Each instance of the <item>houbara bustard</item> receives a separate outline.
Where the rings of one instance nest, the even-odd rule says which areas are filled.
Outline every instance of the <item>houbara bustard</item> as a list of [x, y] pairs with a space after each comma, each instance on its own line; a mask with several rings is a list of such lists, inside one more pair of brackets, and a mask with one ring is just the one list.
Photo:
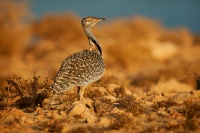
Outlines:
[[55, 78], [53, 86], [53, 91], [54, 91], [50, 104], [54, 104], [55, 102], [54, 98], [53, 97], [64, 91], [66, 91], [74, 87], [79, 87], [79, 91], [80, 99], [81, 100], [86, 104], [87, 104], [83, 96], [86, 86], [91, 83], [98, 80], [102, 77], [102, 75], [105, 70], [105, 65], [104, 61], [102, 57], [102, 49], [97, 39], [93, 34], [91, 28], [99, 22], [106, 19], [102, 18], [100, 18], [89, 16], [87, 17], [82, 19], [81, 23], [84, 30], [88, 38], [89, 44], [89, 48], [80, 52], [75, 53], [66, 58], [63, 62]]

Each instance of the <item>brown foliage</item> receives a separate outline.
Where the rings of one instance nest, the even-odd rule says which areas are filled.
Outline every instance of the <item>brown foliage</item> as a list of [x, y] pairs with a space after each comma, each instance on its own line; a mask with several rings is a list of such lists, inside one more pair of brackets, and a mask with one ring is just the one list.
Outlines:
[[7, 1], [0, 1], [0, 30], [1, 28], [0, 37], [0, 43], [1, 47], [0, 52], [0, 56], [8, 56], [18, 54], [20, 54], [24, 48], [29, 38], [30, 31], [26, 23], [27, 19], [27, 15], [29, 14], [27, 7], [27, 3], [20, 3], [12, 1], [13, 2]]
[[156, 109], [164, 107], [166, 108], [166, 110], [170, 107], [177, 105], [179, 105], [177, 103], [169, 98], [166, 102], [165, 100], [155, 103], [152, 107]]
[[[8, 80], [7, 79], [8, 86], [5, 88], [7, 92], [8, 100], [11, 96], [11, 98], [15, 97], [20, 96], [20, 97], [15, 103], [16, 106], [20, 108], [28, 107], [41, 106], [44, 99], [48, 97], [51, 93], [51, 89], [50, 87], [52, 83], [52, 81], [47, 77], [41, 84], [40, 80], [39, 82], [40, 76], [36, 77], [35, 75], [33, 78], [33, 79], [26, 80], [21, 77], [15, 75], [12, 79]], [[9, 103], [7, 103], [8, 105], [6, 106], [9, 106]]]
[[[33, 35], [40, 38], [41, 39], [45, 39], [55, 41], [63, 40], [71, 42], [72, 41], [77, 41], [78, 39], [82, 39], [84, 34], [82, 33], [82, 29], [80, 23], [77, 22], [80, 21], [78, 18], [72, 15], [68, 14], [64, 15], [58, 16], [60, 15], [54, 16], [46, 16], [41, 20], [33, 22], [32, 27]], [[72, 32], [73, 30], [73, 34]]]
[[126, 112], [129, 112], [133, 114], [133, 115], [137, 115], [142, 113], [143, 112], [143, 108], [138, 101], [136, 101], [135, 97], [134, 97], [130, 95], [126, 95], [118, 101], [119, 103], [119, 108], [124, 109], [125, 109]]
[[181, 113], [183, 113], [183, 114], [187, 119], [188, 120], [198, 118], [200, 118], [200, 101], [198, 100], [196, 101], [188, 100], [183, 103], [183, 107]]
[[111, 104], [111, 100], [103, 98], [100, 98], [94, 102], [94, 109], [97, 114], [97, 116], [101, 116], [100, 117], [107, 115], [114, 107], [112, 103]]
[[129, 129], [133, 129], [134, 128], [134, 124], [136, 124], [132, 121], [134, 120], [129, 116], [125, 114], [112, 114], [114, 119], [112, 120], [110, 126], [108, 127], [115, 130], [119, 130], [121, 128], [125, 128], [128, 132]]

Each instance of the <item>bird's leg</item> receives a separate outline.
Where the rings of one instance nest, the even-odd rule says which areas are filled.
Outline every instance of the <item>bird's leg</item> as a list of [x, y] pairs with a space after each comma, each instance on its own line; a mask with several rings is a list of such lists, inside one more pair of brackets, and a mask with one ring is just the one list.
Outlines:
[[88, 103], [86, 102], [83, 95], [85, 90], [87, 86], [82, 86], [84, 87], [80, 87], [79, 93], [80, 99], [79, 100], [84, 102], [86, 104]]
[[87, 86], [82, 86], [84, 87], [80, 87], [79, 90], [80, 99], [78, 100], [85, 102], [83, 103], [87, 106], [85, 107], [91, 108], [89, 104], [88, 106], [88, 104], [84, 98], [84, 96], [83, 95], [85, 90]]

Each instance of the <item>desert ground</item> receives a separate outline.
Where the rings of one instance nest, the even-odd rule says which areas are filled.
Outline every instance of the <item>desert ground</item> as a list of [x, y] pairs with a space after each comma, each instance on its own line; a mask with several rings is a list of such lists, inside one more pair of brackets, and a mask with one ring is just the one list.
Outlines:
[[48, 105], [51, 97], [51, 86], [55, 76], [63, 60], [70, 55], [88, 48], [88, 41], [80, 23], [82, 18], [73, 13], [55, 14], [50, 14], [38, 19], [30, 12], [28, 3], [18, 3], [6, 1], [0, 1], [0, 8], [0, 99], [0, 131], [7, 133], [28, 132], [32, 133], [43, 132], [82, 133], [117, 133], [132, 132], [149, 133], [188, 132], [195, 133], [200, 132], [200, 41], [200, 35], [196, 33], [192, 33], [187, 27], [180, 27], [166, 28], [160, 21], [140, 16], [134, 16], [129, 18], [107, 19], [93, 28], [93, 32], [98, 39], [103, 49], [103, 56], [106, 65], [106, 69], [102, 78], [88, 86], [84, 95], [89, 106], [87, 106], [81, 101], [79, 101], [78, 89], [76, 87], [58, 96], [60, 103], [57, 107], [52, 107]]

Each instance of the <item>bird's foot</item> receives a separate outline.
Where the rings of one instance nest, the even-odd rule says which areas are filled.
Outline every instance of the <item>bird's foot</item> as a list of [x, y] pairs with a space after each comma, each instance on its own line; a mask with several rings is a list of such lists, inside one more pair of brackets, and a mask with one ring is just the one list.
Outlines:
[[79, 93], [80, 97], [79, 101], [83, 101], [86, 106], [86, 107], [91, 108], [84, 98], [84, 96], [83, 95], [86, 88], [86, 86], [82, 87], [79, 88]]
[[80, 97], [79, 101], [81, 101], [85, 104], [87, 108], [91, 108], [91, 107], [86, 101], [83, 96], [81, 97]]

